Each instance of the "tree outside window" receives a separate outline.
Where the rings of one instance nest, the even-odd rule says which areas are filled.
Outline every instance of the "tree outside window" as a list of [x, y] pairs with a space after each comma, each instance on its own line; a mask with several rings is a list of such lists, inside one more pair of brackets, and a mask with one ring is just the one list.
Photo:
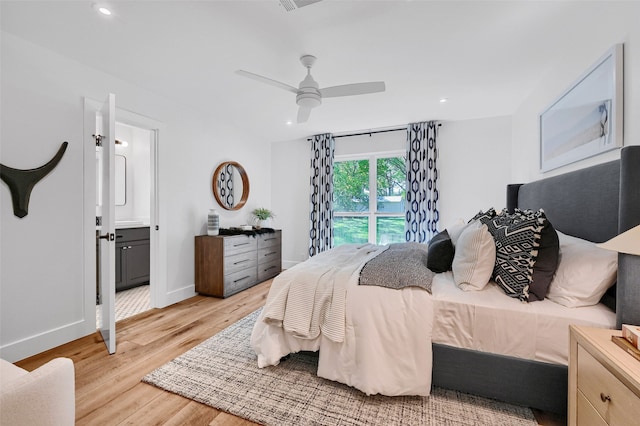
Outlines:
[[[406, 176], [405, 159], [403, 153], [394, 155], [370, 155], [363, 159], [345, 160], [335, 159], [334, 164], [334, 242], [336, 246], [348, 243], [364, 243], [368, 242], [383, 244], [405, 241], [404, 225], [405, 219]], [[375, 198], [370, 196], [376, 194]]]

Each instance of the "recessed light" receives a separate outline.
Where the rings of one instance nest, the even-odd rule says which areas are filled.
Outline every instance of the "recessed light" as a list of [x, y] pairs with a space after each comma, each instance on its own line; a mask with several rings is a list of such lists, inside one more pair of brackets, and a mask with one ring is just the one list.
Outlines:
[[288, 120], [287, 122], [286, 120], [286, 125], [290, 126], [294, 123], [290, 120]]
[[108, 16], [112, 15], [112, 13], [110, 9], [104, 5], [96, 4], [94, 4], [93, 7], [95, 10], [102, 14], [106, 16]]
[[446, 103], [448, 100], [448, 98], [442, 98], [438, 101], [441, 103]]

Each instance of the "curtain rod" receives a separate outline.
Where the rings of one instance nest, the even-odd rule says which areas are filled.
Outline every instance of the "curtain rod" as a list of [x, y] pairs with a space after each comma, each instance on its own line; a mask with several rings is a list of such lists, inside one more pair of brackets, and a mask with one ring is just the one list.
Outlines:
[[406, 127], [401, 127], [403, 128], [396, 128], [380, 130], [374, 130], [363, 132], [344, 134], [338, 135], [334, 135], [334, 138], [348, 137], [364, 135], [368, 135], [370, 136], [373, 134], [390, 132], [401, 131], [406, 131]]
[[[347, 137], [359, 136], [364, 135], [368, 135], [371, 137], [372, 134], [391, 132], [400, 131], [406, 131], [406, 125], [405, 127], [385, 129], [380, 130], [362, 131], [364, 132], [353, 133], [334, 135], [334, 139], [338, 138]], [[307, 140], [308, 141], [314, 140], [310, 136]], [[443, 124], [439, 123], [438, 122], [437, 127], [439, 127]]]

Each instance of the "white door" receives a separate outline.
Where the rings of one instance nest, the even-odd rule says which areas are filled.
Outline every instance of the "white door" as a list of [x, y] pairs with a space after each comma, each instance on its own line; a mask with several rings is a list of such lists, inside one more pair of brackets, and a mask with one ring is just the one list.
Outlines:
[[98, 326], [110, 355], [116, 352], [115, 305], [115, 94], [110, 94], [107, 100], [96, 112], [96, 128], [94, 136], [100, 143], [96, 150], [97, 165], [96, 216], [101, 217], [101, 223], [97, 226], [96, 236], [98, 240], [97, 249], [99, 254], [97, 261], [99, 289], [98, 305]]

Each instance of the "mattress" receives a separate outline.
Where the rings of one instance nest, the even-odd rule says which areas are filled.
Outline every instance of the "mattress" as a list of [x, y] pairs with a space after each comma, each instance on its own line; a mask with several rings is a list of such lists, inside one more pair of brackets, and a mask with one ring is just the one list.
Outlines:
[[577, 308], [568, 308], [547, 299], [530, 303], [524, 303], [509, 297], [492, 281], [481, 291], [462, 291], [454, 284], [452, 272], [436, 274], [432, 287], [434, 302], [434, 317], [432, 342], [445, 345], [557, 364], [568, 365], [569, 337], [569, 325], [574, 324], [614, 329], [616, 325], [616, 314], [603, 304]]

